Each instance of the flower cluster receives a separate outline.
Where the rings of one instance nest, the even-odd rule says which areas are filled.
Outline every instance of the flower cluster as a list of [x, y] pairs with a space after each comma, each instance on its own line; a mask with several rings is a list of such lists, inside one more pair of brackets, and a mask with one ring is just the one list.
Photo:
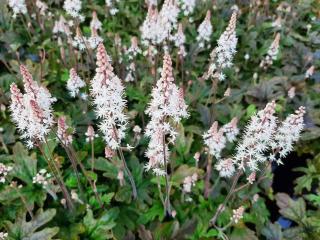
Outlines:
[[98, 19], [96, 11], [93, 11], [92, 14], [92, 19], [90, 23], [90, 28], [93, 29], [97, 30], [101, 30], [102, 26], [102, 24], [100, 20]]
[[37, 176], [33, 177], [33, 183], [36, 184], [42, 185], [44, 189], [49, 183], [49, 181], [51, 177], [51, 174], [46, 171], [48, 170], [44, 169], [42, 169], [35, 175]]
[[218, 129], [218, 123], [219, 122], [215, 121], [207, 132], [203, 134], [204, 143], [208, 146], [209, 150], [209, 153], [218, 159], [220, 158], [220, 154], [221, 152], [225, 147], [226, 143], [226, 139], [222, 128]]
[[113, 72], [113, 68], [110, 62], [110, 58], [107, 53], [103, 44], [100, 43], [97, 49], [96, 73], [91, 82], [91, 93], [95, 107], [95, 111], [101, 122], [99, 127], [104, 136], [104, 138], [108, 146], [114, 150], [120, 146], [121, 139], [123, 139], [125, 135], [125, 131], [127, 122], [127, 118], [123, 112], [126, 105], [126, 101], [123, 97], [124, 93], [124, 87], [121, 81]]
[[27, 140], [27, 146], [31, 148], [33, 147], [34, 143], [38, 141], [42, 142], [47, 134], [48, 134], [54, 122], [51, 107], [52, 103], [56, 101], [56, 99], [51, 97], [51, 95], [48, 90], [44, 87], [37, 84], [33, 79], [31, 75], [25, 66], [21, 64], [20, 69], [23, 79], [25, 94], [22, 94], [16, 84], [12, 83], [10, 88], [11, 94], [11, 103], [10, 107], [12, 118], [21, 134], [22, 138]]
[[177, 28], [177, 20], [179, 12], [180, 11], [175, 1], [176, 0], [165, 0], [161, 9], [159, 13], [157, 9], [156, 9], [151, 6], [149, 8], [147, 16], [141, 27], [142, 36], [141, 36], [144, 44], [147, 45], [151, 44], [154, 45], [160, 44], [168, 40], [172, 37], [172, 30]]
[[239, 221], [239, 220], [243, 218], [243, 215], [245, 210], [243, 206], [241, 206], [237, 209], [234, 209], [233, 212], [233, 216], [229, 219], [233, 222], [237, 224]]
[[70, 129], [66, 122], [66, 118], [63, 116], [62, 116], [58, 118], [58, 125], [57, 134], [58, 138], [62, 143], [63, 144], [67, 146], [72, 143], [73, 139], [72, 134], [73, 133]]
[[39, 0], [36, 0], [36, 7], [38, 8], [40, 15], [45, 16], [48, 9], [48, 5], [45, 3]]
[[60, 17], [58, 21], [55, 21], [54, 25], [53, 30], [52, 30], [54, 34], [62, 33], [68, 35], [66, 36], [70, 36], [71, 34], [68, 24], [65, 19], [61, 14]]
[[[252, 184], [255, 180], [256, 173], [254, 172], [258, 170], [258, 164], [269, 160], [281, 163], [281, 158], [285, 157], [293, 148], [293, 144], [298, 140], [303, 127], [303, 117], [305, 113], [305, 108], [301, 107], [293, 114], [290, 115], [277, 127], [277, 119], [274, 115], [276, 105], [274, 100], [273, 102], [267, 104], [265, 108], [252, 117], [250, 123], [247, 125], [241, 141], [237, 146], [235, 156], [231, 158], [219, 160], [215, 167], [219, 172], [220, 176], [225, 177], [232, 177], [237, 167], [242, 170], [248, 169], [252, 172], [248, 178], [248, 182]], [[234, 141], [239, 131], [236, 125], [238, 119], [234, 118], [231, 122], [225, 125], [218, 130], [218, 126], [216, 121], [212, 126], [208, 132], [204, 135], [205, 143], [208, 145], [210, 154], [214, 155], [216, 158], [220, 158], [220, 152], [225, 146], [226, 139], [229, 141]], [[272, 154], [269, 156], [265, 155], [268, 150], [272, 150]]]
[[[211, 14], [210, 10], [209, 9], [206, 14], [206, 16], [204, 20], [199, 26], [197, 31], [198, 33], [197, 40], [199, 44], [199, 47], [203, 48], [204, 46], [205, 48], [205, 44], [210, 42], [210, 38], [212, 34]], [[207, 46], [210, 47], [210, 46], [211, 45]]]
[[13, 13], [13, 18], [16, 18], [17, 14], [25, 14], [27, 13], [27, 9], [26, 5], [25, 0], [9, 0], [8, 3], [9, 6], [12, 10], [14, 14]]
[[198, 179], [198, 175], [199, 174], [195, 173], [191, 176], [189, 176], [185, 177], [184, 181], [183, 182], [183, 192], [188, 193], [192, 192], [191, 191], [192, 186], [195, 186], [195, 184]]
[[63, 7], [67, 13], [68, 14], [73, 17], [76, 18], [78, 18], [81, 22], [84, 21], [84, 16], [80, 14], [80, 13], [82, 6], [81, 0], [65, 0], [64, 3]]
[[179, 1], [181, 10], [182, 10], [184, 15], [187, 16], [193, 13], [196, 5], [196, 0], [181, 0]]
[[235, 116], [230, 122], [226, 124], [222, 127], [222, 131], [223, 131], [228, 141], [231, 142], [235, 141], [236, 138], [239, 133], [239, 130], [237, 126], [238, 120]]
[[114, 6], [116, 1], [117, 2], [119, 2], [119, 0], [111, 1], [113, 0], [105, 0], [106, 5], [109, 10], [109, 11], [111, 15], [115, 15], [117, 14], [119, 10]]
[[277, 33], [275, 38], [268, 50], [267, 54], [263, 60], [261, 61], [260, 66], [261, 68], [266, 69], [273, 64], [273, 61], [277, 59], [277, 56], [279, 51], [280, 33]]
[[71, 68], [69, 74], [69, 78], [67, 82], [67, 88], [71, 96], [74, 97], [79, 94], [80, 87], [81, 88], [86, 86], [85, 82], [81, 79], [74, 68]]
[[8, 174], [13, 168], [11, 166], [7, 166], [2, 163], [0, 163], [0, 183], [5, 183], [6, 179], [5, 179]]
[[[273, 141], [272, 140], [271, 146], [273, 150], [273, 154], [270, 156], [271, 160], [276, 160], [281, 163], [281, 158], [283, 158], [287, 156], [287, 154], [293, 150], [293, 143], [295, 143], [299, 138], [301, 132], [304, 126], [304, 122], [303, 117], [305, 113], [305, 107], [301, 106], [298, 110], [296, 110], [295, 114], [290, 114], [281, 124], [276, 130]], [[277, 155], [279, 155], [279, 157], [277, 160]]]
[[220, 176], [223, 177], [228, 177], [226, 178], [233, 176], [233, 175], [235, 171], [235, 167], [233, 161], [233, 159], [229, 158], [225, 159], [219, 160], [215, 167], [219, 173]]
[[182, 89], [179, 89], [174, 83], [172, 64], [171, 58], [169, 54], [165, 54], [163, 60], [163, 66], [161, 74], [161, 78], [157, 81], [156, 87], [152, 91], [152, 99], [146, 111], [147, 114], [152, 118], [146, 127], [146, 136], [150, 137], [150, 140], [146, 154], [149, 159], [146, 169], [151, 170], [158, 175], [165, 175], [166, 173], [163, 169], [164, 163], [168, 160], [169, 156], [168, 144], [166, 144], [166, 136], [172, 144], [175, 140], [177, 134], [174, 128], [170, 124], [169, 120], [171, 119], [177, 123], [183, 118], [188, 117], [187, 106], [184, 101], [184, 97]]
[[87, 45], [86, 45], [88, 40], [87, 40], [85, 36], [83, 36], [79, 27], [77, 27], [76, 30], [76, 34], [73, 39], [72, 42], [72, 46], [80, 50], [80, 51], [84, 51], [86, 49]]
[[127, 49], [126, 53], [129, 59], [130, 60], [134, 59], [137, 55], [142, 53], [142, 52], [138, 45], [138, 38], [136, 37], [132, 37], [131, 40], [131, 46]]
[[0, 232], [0, 240], [6, 240], [8, 237], [8, 233], [4, 232]]
[[177, 32], [172, 38], [174, 42], [175, 46], [179, 48], [178, 54], [183, 57], [186, 56], [186, 52], [184, 44], [185, 44], [186, 39], [185, 35], [183, 31], [182, 25], [181, 22], [178, 26], [178, 30]]
[[133, 82], [135, 80], [134, 76], [136, 69], [135, 64], [136, 63], [132, 62], [127, 67], [128, 72], [125, 79], [125, 82]]
[[254, 172], [250, 173], [250, 174], [247, 178], [248, 183], [253, 184], [255, 182], [256, 178], [256, 172]]
[[315, 66], [312, 65], [310, 68], [308, 68], [305, 74], [305, 78], [309, 78], [313, 75], [315, 70]]
[[94, 128], [90, 125], [89, 125], [85, 134], [86, 138], [86, 142], [90, 142], [94, 140], [94, 138], [98, 136], [99, 135], [95, 134]]
[[214, 122], [211, 127], [207, 132], [203, 134], [203, 138], [205, 143], [208, 147], [209, 149], [209, 153], [215, 157], [215, 158], [220, 159], [220, 155], [221, 151], [225, 148], [227, 141], [232, 142], [235, 140], [239, 132], [239, 130], [237, 127], [237, 122], [238, 122], [237, 118], [233, 118], [231, 121], [219, 129], [218, 128], [218, 122]]
[[209, 69], [209, 76], [217, 78], [221, 81], [225, 80], [225, 76], [222, 71], [223, 69], [231, 67], [233, 63], [232, 63], [234, 56], [236, 52], [236, 47], [238, 39], [237, 40], [236, 34], [235, 27], [236, 29], [237, 14], [234, 10], [231, 17], [228, 25], [226, 29], [223, 33], [218, 40], [218, 45], [212, 52], [210, 58], [211, 58], [210, 62], [211, 62]]
[[247, 126], [241, 142], [237, 147], [235, 156], [234, 161], [239, 167], [244, 169], [247, 165], [252, 172], [258, 170], [258, 163], [266, 162], [267, 158], [264, 154], [265, 151], [268, 150], [269, 146], [272, 141], [273, 134], [275, 133], [276, 125], [276, 117], [274, 116], [276, 104], [274, 100], [270, 103], [268, 103], [264, 109], [259, 111], [256, 115], [252, 116], [250, 122]]

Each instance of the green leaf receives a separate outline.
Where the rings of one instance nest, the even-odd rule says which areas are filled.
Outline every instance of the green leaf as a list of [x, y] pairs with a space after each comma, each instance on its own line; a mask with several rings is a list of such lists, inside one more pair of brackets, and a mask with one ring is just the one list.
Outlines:
[[30, 156], [29, 157], [28, 152], [25, 148], [22, 143], [19, 142], [14, 145], [13, 149], [14, 161], [16, 163], [13, 170], [12, 175], [18, 178], [28, 184], [32, 184], [32, 180], [35, 175], [36, 175], [37, 169], [37, 161], [35, 155]]
[[[26, 222], [26, 213], [22, 212], [18, 212], [16, 217], [15, 224], [8, 221], [5, 224], [9, 234], [9, 238], [15, 239], [30, 240], [51, 240], [59, 231], [59, 227], [47, 228], [43, 228], [47, 223], [51, 221], [56, 214], [56, 209], [49, 209], [44, 212], [41, 208], [30, 222]], [[37, 230], [41, 228], [38, 232]]]
[[296, 200], [291, 199], [290, 196], [284, 193], [277, 193], [275, 196], [276, 202], [279, 208], [280, 208], [279, 212], [285, 217], [296, 222], [301, 223], [302, 219], [306, 217], [306, 206], [305, 202], [303, 198], [299, 198]]
[[98, 219], [95, 219], [93, 215], [92, 210], [88, 209], [87, 212], [86, 216], [84, 218], [83, 223], [85, 227], [85, 234], [88, 239], [97, 240], [103, 240], [112, 238], [113, 235], [111, 229], [116, 226], [115, 219], [117, 215], [115, 211], [109, 211], [107, 212]]

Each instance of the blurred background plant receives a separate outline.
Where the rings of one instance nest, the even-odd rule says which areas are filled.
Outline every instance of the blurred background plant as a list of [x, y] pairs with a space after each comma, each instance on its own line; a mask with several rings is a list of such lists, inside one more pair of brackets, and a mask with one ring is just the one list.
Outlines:
[[[165, 44], [144, 45], [140, 29], [150, 8], [160, 10], [164, 1], [136, 0], [30, 1], [0, 0], [0, 104], [1, 108], [0, 129], [0, 162], [9, 167], [7, 174], [0, 184], [0, 239], [222, 239], [320, 239], [320, 150], [319, 140], [320, 136], [320, 3], [316, 0], [294, 1], [249, 1], [199, 0], [191, 1], [181, 0], [176, 2], [182, 10], [177, 17], [186, 39], [178, 44], [178, 40]], [[247, 187], [238, 189], [217, 221], [218, 226], [228, 226], [232, 216], [234, 223], [222, 231], [210, 226], [210, 220], [226, 197], [231, 186], [231, 179], [221, 177], [214, 167], [216, 159], [209, 163], [202, 136], [216, 120], [221, 125], [229, 123], [235, 116], [239, 121], [238, 125], [241, 133], [250, 117], [272, 100], [276, 100], [276, 112], [281, 120], [300, 106], [305, 106], [307, 110], [304, 119], [305, 127], [301, 137], [293, 152], [283, 159], [283, 166], [273, 163], [263, 171], [257, 172], [257, 181]], [[170, 175], [172, 215], [168, 217], [163, 210], [161, 191], [165, 185], [164, 179], [153, 175], [144, 170], [148, 140], [144, 135], [144, 130], [149, 118], [144, 112], [151, 99], [151, 89], [160, 77], [163, 49], [167, 49], [172, 56], [175, 82], [183, 91], [190, 117], [177, 126], [178, 135], [174, 145], [170, 147]], [[42, 152], [36, 149], [25, 150], [10, 116], [10, 85], [14, 82], [21, 87], [20, 63], [26, 65], [36, 82], [46, 86], [57, 100], [53, 105], [55, 117], [65, 116], [70, 127], [67, 132], [74, 135], [72, 146], [80, 164], [85, 169], [77, 175], [69, 161], [68, 155], [53, 133], [49, 134], [48, 141]], [[115, 73], [123, 80], [126, 90], [128, 125], [124, 142], [123, 153], [135, 181], [138, 196], [136, 200], [131, 199], [131, 188], [119, 158], [105, 150], [105, 144], [99, 131], [89, 94], [89, 85], [95, 71], [95, 48], [102, 40], [111, 58]], [[238, 41], [232, 67], [223, 70], [225, 81], [208, 80], [204, 78], [210, 64], [210, 54], [227, 25], [233, 10], [237, 13], [236, 34]], [[61, 172], [75, 206], [72, 211], [65, 210], [66, 204], [54, 179], [46, 173], [47, 163], [43, 153], [51, 156]], [[67, 87], [70, 78], [76, 79], [70, 68], [75, 70], [82, 82], [78, 82], [79, 89], [75, 90]], [[224, 156], [231, 156], [236, 143], [229, 143], [222, 152]], [[209, 28], [198, 28], [208, 14], [213, 33]], [[94, 126], [96, 132], [89, 139], [88, 125]], [[207, 181], [208, 165], [213, 165]], [[241, 216], [235, 221], [235, 208]], [[95, 191], [99, 194], [103, 207], [96, 196]], [[206, 189], [206, 181], [213, 183]]]

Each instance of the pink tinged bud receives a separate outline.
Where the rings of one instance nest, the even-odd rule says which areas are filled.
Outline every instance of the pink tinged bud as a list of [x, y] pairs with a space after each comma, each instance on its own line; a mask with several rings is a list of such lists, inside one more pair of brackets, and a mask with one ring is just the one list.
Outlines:
[[43, 115], [43, 111], [42, 110], [39, 106], [36, 101], [32, 100], [30, 100], [30, 104], [32, 111], [34, 117], [37, 122], [42, 123], [44, 119]]
[[291, 87], [288, 92], [288, 96], [291, 100], [292, 99], [295, 97], [295, 87]]
[[90, 141], [92, 141], [94, 139], [95, 135], [95, 133], [94, 128], [90, 125], [89, 124], [87, 131], [85, 135], [87, 136]]
[[119, 180], [120, 186], [124, 186], [125, 182], [124, 177], [124, 172], [121, 170], [118, 171], [117, 179]]
[[245, 210], [243, 206], [242, 206], [237, 209], [233, 210], [233, 216], [231, 217], [231, 221], [235, 222], [233, 223], [238, 223], [241, 218], [242, 220], [243, 216]]
[[22, 107], [23, 107], [23, 96], [20, 90], [15, 83], [12, 83], [10, 87], [11, 97], [11, 99], [13, 103], [18, 105]]
[[23, 78], [24, 87], [26, 92], [28, 93], [32, 93], [34, 98], [36, 98], [37, 90], [36, 92], [35, 84], [33, 80], [32, 76], [28, 70], [24, 65], [20, 65], [20, 72]]
[[200, 157], [200, 153], [198, 152], [196, 152], [194, 156], [194, 159], [197, 161], [195, 162], [199, 162]]
[[211, 17], [211, 12], [209, 9], [206, 13], [205, 21], [210, 22], [211, 20], [210, 21]]
[[107, 147], [105, 147], [105, 158], [112, 158], [113, 157], [115, 153], [111, 148]]
[[253, 172], [248, 176], [247, 181], [251, 184], [253, 184], [255, 182], [256, 178], [256, 172]]
[[229, 88], [228, 87], [224, 94], [224, 97], [229, 97], [231, 94], [231, 89]]
[[64, 116], [62, 116], [58, 118], [58, 128], [57, 133], [58, 137], [63, 144], [68, 145], [72, 143], [72, 135], [68, 133], [68, 128], [70, 127], [66, 124], [66, 120]]

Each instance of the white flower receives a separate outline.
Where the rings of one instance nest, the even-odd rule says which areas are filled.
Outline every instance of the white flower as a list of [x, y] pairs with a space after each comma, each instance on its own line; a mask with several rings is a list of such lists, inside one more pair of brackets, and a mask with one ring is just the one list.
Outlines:
[[124, 109], [126, 106], [126, 101], [123, 97], [124, 93], [124, 87], [121, 82], [121, 81], [113, 72], [113, 67], [111, 66], [110, 59], [102, 43], [100, 43], [97, 49], [97, 61], [96, 74], [91, 82], [91, 93], [95, 107], [95, 111], [97, 116], [101, 121], [99, 128], [103, 134], [107, 145], [114, 150], [120, 147], [120, 142], [125, 136], [125, 132], [127, 122], [127, 118], [124, 113]]
[[62, 143], [63, 144], [67, 146], [71, 144], [73, 140], [72, 136], [72, 132], [70, 132], [69, 127], [66, 122], [66, 118], [63, 116], [62, 116], [58, 118], [58, 125], [57, 134], [58, 138]]
[[131, 46], [127, 49], [126, 53], [128, 56], [129, 60], [131, 60], [139, 54], [143, 53], [141, 52], [143, 51], [139, 48], [138, 43], [138, 38], [136, 37], [132, 37], [131, 40]]
[[150, 6], [157, 6], [157, 2], [159, 1], [155, 0], [146, 0], [146, 1], [149, 7]]
[[295, 114], [291, 114], [282, 122], [280, 126], [276, 129], [274, 137], [274, 141], [272, 141], [271, 146], [273, 150], [273, 154], [275, 155], [279, 155], [279, 159], [274, 159], [281, 163], [281, 158], [286, 157], [288, 153], [292, 151], [293, 149], [293, 143], [294, 143], [299, 139], [300, 135], [301, 132], [304, 126], [304, 122], [303, 117], [305, 113], [305, 107], [301, 106], [298, 110], [296, 110]]
[[207, 132], [203, 134], [204, 143], [208, 146], [209, 150], [209, 153], [218, 159], [220, 158], [220, 154], [223, 149], [225, 148], [226, 144], [226, 138], [225, 138], [223, 129], [219, 129], [218, 131], [218, 122], [214, 122], [211, 127]]
[[6, 177], [10, 171], [12, 171], [13, 168], [11, 166], [7, 166], [2, 163], [0, 163], [0, 183], [5, 183], [6, 179]]
[[35, 175], [37, 176], [33, 177], [33, 183], [35, 184], [42, 185], [43, 188], [46, 188], [49, 183], [51, 178], [51, 174], [46, 172], [48, 171], [46, 169], [42, 169]]
[[292, 99], [295, 97], [295, 87], [291, 87], [288, 91], [288, 96], [291, 100]]
[[69, 27], [65, 19], [61, 14], [60, 17], [58, 21], [55, 21], [54, 27], [52, 31], [53, 31], [54, 34], [61, 33], [63, 33], [67, 35], [68, 36], [72, 35], [71, 34]]
[[196, 0], [179, 0], [180, 5], [181, 9], [183, 12], [185, 16], [187, 16], [193, 13], [194, 9], [196, 5]]
[[27, 140], [27, 145], [31, 148], [35, 142], [40, 141], [40, 142], [44, 141], [45, 136], [49, 133], [54, 122], [52, 114], [51, 104], [57, 100], [51, 97], [51, 95], [48, 90], [44, 87], [37, 84], [37, 82], [33, 81], [32, 77], [25, 66], [21, 64], [20, 69], [23, 79], [25, 94], [22, 94], [18, 88], [15, 83], [12, 83], [10, 88], [11, 94], [11, 103], [10, 107], [12, 119], [17, 126], [22, 138]]
[[183, 32], [182, 24], [180, 23], [179, 22], [177, 34], [173, 35], [172, 40], [173, 40], [176, 47], [179, 47], [184, 45], [186, 40], [186, 38]]
[[4, 232], [0, 232], [0, 240], [6, 240], [8, 237], [8, 233]]
[[208, 73], [208, 78], [210, 76], [214, 78], [218, 78], [221, 82], [225, 80], [225, 75], [223, 74], [223, 70], [232, 66], [232, 62], [236, 51], [237, 39], [235, 30], [237, 17], [235, 10], [230, 19], [228, 26], [218, 40], [218, 47], [214, 48], [210, 55], [210, 63]]
[[99, 20], [97, 16], [97, 15], [96, 11], [93, 11], [92, 14], [92, 19], [90, 23], [90, 28], [93, 29], [97, 30], [101, 30], [102, 26], [102, 24]]
[[16, 18], [17, 14], [27, 14], [27, 9], [26, 5], [25, 0], [9, 0], [8, 2], [9, 6], [12, 10], [14, 14], [13, 13], [13, 18]]
[[136, 133], [141, 133], [141, 129], [140, 126], [136, 125], [135, 125], [133, 129], [133, 132]]
[[243, 215], [245, 210], [243, 206], [239, 207], [238, 209], [234, 209], [233, 212], [233, 216], [229, 219], [233, 222], [236, 223], [240, 222], [238, 221], [243, 218]]
[[96, 134], [95, 133], [94, 128], [90, 125], [89, 125], [87, 130], [85, 134], [86, 138], [87, 136], [86, 141], [88, 142], [93, 141], [95, 137], [99, 136]]
[[280, 33], [277, 33], [275, 38], [268, 50], [267, 54], [263, 60], [261, 61], [260, 66], [262, 68], [266, 69], [273, 64], [273, 61], [277, 59], [277, 56], [279, 51]]
[[40, 15], [45, 16], [48, 9], [48, 5], [45, 3], [39, 0], [36, 0], [36, 5], [39, 10]]
[[308, 68], [305, 74], [305, 78], [310, 78], [314, 73], [315, 67], [314, 66], [310, 66], [312, 67]]
[[68, 14], [75, 18], [79, 18], [80, 21], [82, 21], [84, 20], [84, 16], [80, 14], [80, 13], [82, 6], [81, 0], [65, 0], [64, 3], [63, 7], [67, 13]]
[[79, 93], [80, 88], [85, 87], [86, 85], [84, 81], [79, 77], [74, 68], [71, 68], [69, 74], [69, 78], [67, 82], [67, 88], [71, 96], [74, 97]]
[[98, 34], [96, 29], [94, 28], [92, 28], [91, 31], [91, 35], [88, 39], [87, 41], [89, 45], [90, 48], [92, 49], [96, 49], [96, 48], [99, 44], [103, 42], [103, 40]]
[[195, 184], [198, 179], [198, 175], [199, 174], [195, 173], [193, 175], [185, 177], [183, 183], [183, 192], [188, 193], [192, 192], [191, 191], [191, 189], [194, 185], [195, 187]]
[[228, 177], [228, 178], [232, 176], [235, 172], [235, 167], [232, 159], [230, 158], [226, 159], [219, 160], [215, 167], [219, 173], [220, 176], [223, 177]]
[[239, 129], [237, 127], [238, 120], [235, 116], [230, 122], [226, 124], [222, 127], [222, 131], [224, 132], [226, 137], [229, 142], [231, 142], [235, 141], [236, 137], [239, 133]]
[[211, 14], [210, 10], [208, 10], [206, 14], [206, 16], [204, 20], [199, 26], [197, 31], [198, 33], [197, 40], [199, 43], [200, 47], [204, 47], [205, 43], [209, 43], [210, 42], [210, 38], [212, 33]]
[[163, 43], [164, 41], [168, 40], [172, 37], [171, 34], [173, 29], [176, 29], [177, 25], [177, 20], [179, 12], [179, 9], [177, 5], [174, 0], [165, 0], [159, 13], [156, 8], [155, 10], [151, 5], [149, 8], [147, 16], [141, 27], [142, 36], [141, 37], [144, 44], [149, 45], [150, 43], [154, 45]]
[[256, 179], [256, 172], [252, 172], [248, 177], [247, 179], [248, 183], [253, 184]]
[[72, 46], [80, 50], [80, 51], [84, 51], [86, 48], [86, 44], [88, 40], [86, 37], [81, 34], [81, 31], [79, 27], [77, 27], [76, 32], [76, 36], [73, 38], [72, 42]]
[[275, 100], [266, 105], [265, 109], [261, 110], [255, 115], [251, 117], [251, 121], [247, 126], [241, 142], [237, 147], [235, 156], [234, 161], [239, 167], [243, 169], [247, 167], [252, 171], [256, 171], [258, 168], [258, 163], [267, 161], [267, 157], [263, 154], [268, 150], [269, 150], [276, 127], [276, 117], [272, 115], [275, 113]]
[[169, 143], [174, 143], [177, 134], [175, 129], [170, 125], [170, 119], [177, 123], [183, 118], [188, 117], [187, 106], [184, 101], [183, 91], [177, 87], [174, 83], [172, 64], [171, 58], [168, 54], [164, 54], [163, 65], [161, 76], [152, 92], [152, 99], [146, 111], [147, 114], [152, 118], [146, 127], [146, 136], [150, 137], [150, 140], [146, 154], [149, 159], [149, 162], [146, 166], [147, 171], [151, 169], [157, 175], [163, 175], [167, 174], [163, 168], [165, 161], [168, 161], [169, 153], [168, 145], [165, 139], [168, 139]]

